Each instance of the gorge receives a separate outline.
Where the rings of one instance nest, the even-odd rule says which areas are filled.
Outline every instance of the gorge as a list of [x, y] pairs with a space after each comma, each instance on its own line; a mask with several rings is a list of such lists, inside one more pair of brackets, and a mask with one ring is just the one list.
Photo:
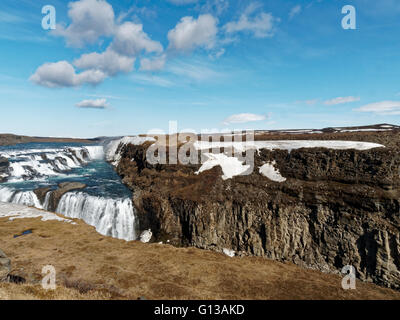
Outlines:
[[[99, 233], [128, 241], [137, 239], [140, 231], [150, 229], [153, 234], [152, 242], [167, 242], [178, 247], [194, 247], [228, 253], [232, 256], [257, 256], [283, 262], [290, 262], [305, 268], [339, 274], [344, 266], [353, 265], [360, 280], [400, 290], [400, 183], [399, 128], [384, 126], [368, 128], [327, 129], [317, 132], [256, 132], [254, 145], [258, 145], [254, 158], [254, 169], [250, 174], [240, 175], [230, 167], [235, 162], [223, 160], [228, 157], [222, 153], [212, 159], [212, 164], [150, 164], [147, 160], [147, 149], [157, 140], [153, 137], [137, 136], [107, 140], [101, 145], [19, 145], [0, 149], [0, 174], [4, 179], [0, 187], [0, 201], [17, 203], [57, 212], [71, 218], [78, 218], [95, 227]], [[197, 149], [207, 151], [215, 146], [210, 144]]]

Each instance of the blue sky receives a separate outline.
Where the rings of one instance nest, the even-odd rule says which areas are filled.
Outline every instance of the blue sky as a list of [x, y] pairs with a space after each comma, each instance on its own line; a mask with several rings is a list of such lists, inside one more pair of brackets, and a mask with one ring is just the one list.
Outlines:
[[[400, 2], [395, 0], [380, 0], [339, 1], [331, 0], [289, 1], [200, 0], [118, 1], [107, 0], [54, 1], [1, 0], [0, 5], [0, 80], [1, 132], [31, 135], [87, 137], [144, 133], [156, 128], [168, 130], [169, 121], [178, 121], [178, 130], [189, 129], [194, 130], [316, 128], [387, 123], [400, 124], [400, 86], [398, 78], [400, 67]], [[56, 30], [44, 30], [41, 25], [44, 16], [41, 11], [44, 5], [52, 5], [56, 10]], [[342, 29], [342, 8], [352, 4], [356, 10], [356, 30]]]

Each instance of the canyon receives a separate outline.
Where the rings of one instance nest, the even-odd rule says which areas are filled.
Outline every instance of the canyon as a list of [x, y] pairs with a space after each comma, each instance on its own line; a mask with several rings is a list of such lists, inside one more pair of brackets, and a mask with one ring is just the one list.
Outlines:
[[375, 142], [386, 146], [367, 150], [338, 150], [326, 148], [305, 148], [290, 150], [272, 150], [262, 149], [255, 153], [255, 168], [261, 167], [265, 163], [275, 163], [275, 167], [286, 180], [282, 182], [272, 181], [255, 169], [250, 175], [236, 176], [231, 179], [223, 179], [220, 165], [196, 175], [201, 165], [149, 164], [146, 160], [146, 151], [151, 143], [145, 143], [141, 145], [121, 144], [118, 150], [119, 158], [116, 169], [122, 180], [133, 191], [133, 201], [141, 229], [152, 229], [155, 241], [168, 241], [176, 246], [192, 246], [221, 252], [225, 249], [232, 250], [239, 256], [258, 256], [278, 261], [289, 261], [302, 267], [338, 274], [345, 265], [355, 266], [358, 279], [400, 290], [400, 252], [399, 169], [400, 165], [398, 128], [381, 131], [375, 128], [356, 129], [326, 130], [318, 134], [303, 133], [261, 132], [256, 135], [256, 140], [330, 140]]
[[[221, 151], [206, 161], [193, 164], [149, 163], [147, 150], [158, 140], [153, 136], [136, 136], [103, 140], [104, 151], [100, 152], [100, 146], [72, 148], [19, 151], [3, 151], [4, 157], [0, 159], [0, 177], [28, 179], [23, 183], [32, 184], [31, 177], [41, 176], [42, 169], [35, 171], [42, 162], [52, 174], [64, 174], [63, 168], [70, 168], [71, 173], [84, 173], [85, 177], [62, 179], [55, 185], [52, 181], [31, 191], [10, 190], [9, 183], [1, 187], [4, 201], [24, 204], [61, 213], [75, 224], [57, 223], [53, 230], [28, 218], [15, 223], [19, 234], [25, 230], [33, 230], [33, 234], [26, 235], [11, 242], [5, 238], [11, 223], [0, 219], [4, 225], [2, 248], [21, 270], [37, 270], [37, 266], [23, 263], [34, 257], [29, 247], [36, 245], [28, 241], [23, 252], [14, 252], [17, 242], [26, 239], [36, 239], [42, 247], [49, 237], [58, 243], [52, 250], [62, 250], [57, 259], [74, 259], [75, 246], [66, 244], [74, 233], [80, 240], [91, 224], [102, 236], [89, 235], [88, 241], [105, 241], [109, 236], [126, 240], [130, 251], [133, 246], [141, 258], [151, 245], [162, 260], [145, 258], [156, 264], [162, 263], [163, 253], [175, 247], [182, 263], [182, 272], [190, 267], [192, 249], [201, 265], [202, 258], [225, 256], [224, 269], [234, 261], [239, 271], [245, 268], [252, 268], [253, 260], [273, 266], [275, 272], [286, 265], [293, 265], [292, 275], [301, 272], [320, 279], [325, 273], [332, 289], [344, 266], [350, 265], [355, 268], [357, 278], [372, 287], [352, 298], [377, 297], [374, 285], [400, 290], [400, 176], [400, 128], [386, 124], [368, 127], [273, 131], [256, 131], [253, 169], [242, 176], [241, 161], [233, 159]], [[120, 194], [128, 195], [108, 170], [105, 176], [94, 175], [97, 169], [106, 170], [102, 156], [111, 164], [125, 186], [129, 188], [131, 198], [115, 199]], [[327, 286], [311, 293], [306, 290], [293, 295], [280, 293], [270, 298], [321, 298], [329, 292]], [[232, 295], [231, 289], [238, 285], [242, 288], [245, 282], [230, 281], [233, 287], [224, 292], [223, 297], [248, 298], [267, 298], [263, 290], [246, 295]], [[90, 188], [104, 192], [103, 185], [111, 176], [114, 187], [107, 190], [108, 199], [87, 193]], [[193, 296], [198, 287], [189, 285], [179, 297], [210, 297], [205, 291]], [[151, 230], [151, 244], [140, 244], [138, 231]], [[171, 298], [175, 289], [164, 295], [159, 295], [152, 289], [145, 294], [151, 298]], [[110, 239], [116, 246], [116, 254], [121, 255], [119, 239]], [[88, 276], [100, 287], [100, 278], [89, 272]], [[92, 254], [91, 258], [103, 265], [109, 263]], [[185, 276], [181, 285], [186, 286], [193, 281]], [[120, 277], [113, 285], [121, 287], [124, 280]], [[345, 297], [339, 292], [325, 297]], [[24, 163], [15, 160], [15, 155], [24, 157]], [[316, 281], [307, 279], [307, 286], [314, 286]], [[30, 277], [30, 273], [20, 272], [17, 276]], [[61, 271], [68, 285], [68, 272]], [[396, 295], [387, 291], [385, 297]], [[59, 260], [53, 258], [52, 263], [59, 264]], [[73, 275], [79, 276], [79, 266]], [[294, 280], [292, 288], [300, 285]], [[97, 242], [89, 247], [94, 251]], [[64, 237], [62, 230], [69, 230]]]

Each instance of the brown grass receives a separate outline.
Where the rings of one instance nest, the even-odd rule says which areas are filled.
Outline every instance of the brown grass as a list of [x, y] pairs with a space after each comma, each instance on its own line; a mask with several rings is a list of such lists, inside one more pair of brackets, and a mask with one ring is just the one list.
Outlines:
[[[27, 285], [0, 284], [0, 299], [137, 299], [142, 296], [148, 299], [400, 299], [400, 293], [371, 284], [357, 282], [357, 290], [345, 291], [341, 288], [341, 279], [339, 275], [324, 274], [318, 271], [302, 269], [292, 264], [277, 262], [255, 257], [231, 258], [219, 253], [191, 248], [176, 248], [169, 245], [145, 244], [138, 242], [127, 242], [99, 235], [94, 229], [79, 221], [74, 225], [53, 221], [43, 222], [38, 219], [26, 219], [11, 221], [0, 219], [0, 248], [12, 259], [13, 274], [27, 278]], [[42, 266], [51, 264], [57, 269], [57, 291], [46, 291], [40, 288]], [[31, 228], [34, 233], [14, 239], [13, 235]]]

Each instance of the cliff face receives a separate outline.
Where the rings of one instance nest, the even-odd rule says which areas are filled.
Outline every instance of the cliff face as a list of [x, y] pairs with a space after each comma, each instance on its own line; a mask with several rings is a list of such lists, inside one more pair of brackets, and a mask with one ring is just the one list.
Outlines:
[[[183, 246], [188, 245], [220, 251], [224, 248], [235, 250], [239, 255], [255, 255], [281, 261], [291, 261], [301, 266], [338, 274], [345, 265], [354, 266], [360, 279], [400, 290], [400, 212], [399, 208], [400, 186], [399, 172], [400, 158], [396, 148], [381, 148], [364, 151], [321, 149], [300, 149], [289, 152], [280, 150], [273, 151], [261, 150], [255, 157], [255, 170], [250, 176], [238, 176], [228, 180], [221, 179], [222, 171], [219, 166], [195, 176], [200, 165], [150, 165], [145, 158], [146, 146], [125, 145], [120, 151], [122, 157], [116, 170], [134, 193], [134, 203], [138, 212], [141, 229], [151, 228], [157, 240], [170, 240], [173, 244]], [[260, 165], [272, 160], [276, 160], [276, 167], [287, 180], [282, 183], [272, 181], [258, 172]], [[398, 138], [396, 132], [390, 139]]]

